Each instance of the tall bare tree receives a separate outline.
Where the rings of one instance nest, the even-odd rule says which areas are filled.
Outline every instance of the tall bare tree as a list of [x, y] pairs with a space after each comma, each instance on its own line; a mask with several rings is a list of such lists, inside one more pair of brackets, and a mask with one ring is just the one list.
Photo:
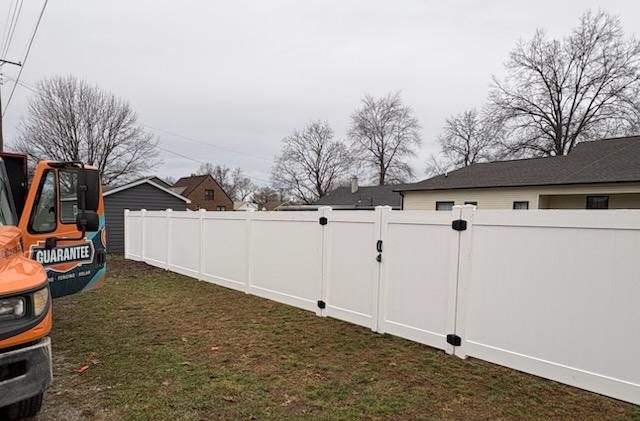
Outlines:
[[233, 169], [224, 165], [214, 165], [211, 163], [205, 163], [200, 165], [197, 172], [198, 175], [207, 174], [211, 175], [234, 201], [245, 201], [255, 189], [255, 186], [249, 177], [245, 175], [241, 168], [238, 167]]
[[26, 117], [21, 120], [15, 148], [27, 154], [36, 160], [47, 159], [66, 161], [78, 161], [97, 166], [101, 171], [103, 183], [107, 185], [133, 178], [153, 168], [158, 162], [157, 140], [138, 123], [136, 114], [127, 102], [95, 86], [71, 76], [43, 79], [38, 84], [38, 91], [29, 101]]
[[272, 176], [274, 187], [285, 192], [295, 199], [307, 204], [312, 203], [336, 187], [348, 174], [351, 167], [351, 161], [346, 146], [340, 141], [333, 140], [334, 134], [327, 121], [313, 121], [301, 130], [297, 130], [282, 140], [282, 149], [280, 155], [276, 156], [272, 170]]
[[414, 174], [408, 160], [416, 156], [416, 149], [421, 145], [420, 126], [410, 107], [403, 104], [399, 93], [394, 93], [378, 98], [366, 96], [362, 99], [361, 107], [351, 116], [352, 123], [349, 131], [352, 152], [374, 176], [379, 185], [396, 182], [405, 182], [412, 178]]
[[427, 163], [427, 174], [436, 175], [455, 169], [468, 166], [475, 163], [491, 160], [495, 155], [496, 149], [502, 138], [502, 123], [491, 116], [480, 113], [476, 109], [471, 109], [447, 118], [443, 131], [438, 139], [441, 149], [440, 156], [432, 156]]
[[587, 12], [581, 18], [579, 24], [570, 35], [562, 39], [549, 39], [543, 30], [538, 30], [531, 40], [519, 43], [511, 53], [506, 66], [506, 77], [501, 81], [495, 78], [490, 98], [496, 116], [505, 120], [509, 135], [504, 145], [506, 152], [515, 156], [539, 156], [562, 155], [570, 153], [577, 143], [603, 137], [628, 134], [640, 129], [640, 42], [635, 38], [625, 38], [619, 18], [604, 12]]

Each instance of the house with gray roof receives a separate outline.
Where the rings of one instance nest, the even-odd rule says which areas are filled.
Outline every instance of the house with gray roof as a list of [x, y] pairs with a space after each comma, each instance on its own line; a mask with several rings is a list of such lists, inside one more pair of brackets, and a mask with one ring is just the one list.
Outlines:
[[640, 136], [632, 136], [579, 143], [569, 155], [561, 156], [478, 163], [415, 183], [401, 186], [394, 191], [402, 195], [403, 210], [448, 210], [454, 205], [473, 204], [483, 209], [640, 209]]
[[357, 177], [352, 177], [350, 186], [346, 186], [340, 187], [324, 196], [314, 203], [314, 207], [325, 206], [329, 206], [337, 210], [369, 210], [373, 209], [377, 206], [390, 206], [394, 209], [400, 210], [402, 198], [400, 192], [394, 191], [402, 185], [363, 186], [359, 186]]

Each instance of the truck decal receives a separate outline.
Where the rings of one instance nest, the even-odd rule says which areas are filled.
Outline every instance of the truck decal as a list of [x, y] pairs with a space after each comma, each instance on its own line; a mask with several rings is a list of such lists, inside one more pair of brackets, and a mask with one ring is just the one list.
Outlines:
[[[59, 246], [49, 249], [40, 246], [32, 247], [31, 252], [31, 257], [45, 266], [55, 265], [69, 263], [77, 263], [74, 267], [84, 263], [88, 263], [93, 261], [95, 251], [93, 246], [93, 242], [89, 241], [86, 241], [81, 244], [76, 244]], [[72, 268], [68, 268], [66, 271], [70, 270]]]

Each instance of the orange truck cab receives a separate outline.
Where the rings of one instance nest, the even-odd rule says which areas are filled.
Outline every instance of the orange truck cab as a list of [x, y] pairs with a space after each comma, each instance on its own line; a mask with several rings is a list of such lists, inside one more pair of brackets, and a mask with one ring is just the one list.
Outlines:
[[40, 409], [43, 393], [52, 380], [50, 331], [52, 326], [52, 298], [71, 294], [96, 287], [104, 280], [106, 248], [103, 205], [98, 170], [75, 162], [40, 162], [36, 167], [30, 187], [28, 188], [26, 156], [0, 152], [0, 419], [16, 419], [34, 415]]

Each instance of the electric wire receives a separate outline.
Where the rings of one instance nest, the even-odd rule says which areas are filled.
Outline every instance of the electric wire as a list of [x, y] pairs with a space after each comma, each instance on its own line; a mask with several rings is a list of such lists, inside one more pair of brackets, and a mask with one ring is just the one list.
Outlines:
[[15, 7], [16, 12], [12, 20], [12, 24], [8, 28], [8, 34], [6, 38], [3, 43], [3, 47], [0, 54], [0, 58], [5, 58], [8, 52], [13, 39], [20, 16], [22, 9], [23, 4], [23, 0], [18, 0], [16, 8]]
[[38, 29], [47, 6], [49, 0], [44, 0], [44, 2], [37, 21], [28, 43], [27, 48], [22, 61], [22, 65], [19, 70], [18, 74], [15, 79], [15, 82], [13, 86], [3, 112], [1, 113], [4, 114], [10, 104], [12, 99], [26, 63]]

